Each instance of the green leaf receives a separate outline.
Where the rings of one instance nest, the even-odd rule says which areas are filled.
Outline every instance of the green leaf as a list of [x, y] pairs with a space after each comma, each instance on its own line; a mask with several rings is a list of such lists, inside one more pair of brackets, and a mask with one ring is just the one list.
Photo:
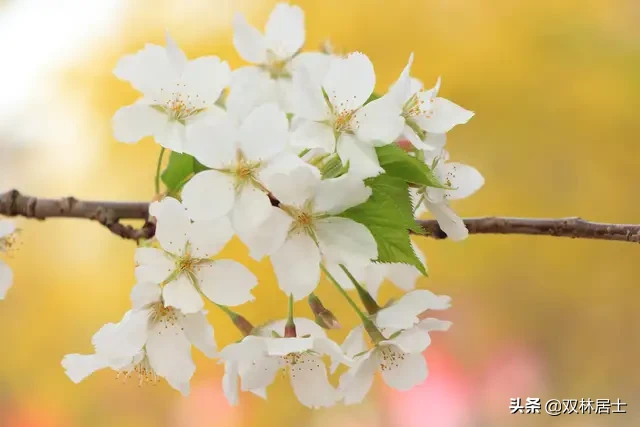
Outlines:
[[172, 152], [170, 156], [168, 164], [161, 176], [162, 181], [165, 185], [169, 193], [175, 193], [179, 191], [193, 175], [201, 171], [207, 170], [208, 168], [200, 163], [192, 156], [187, 154]]
[[413, 207], [409, 195], [407, 183], [401, 179], [385, 174], [373, 178], [367, 179], [366, 183], [372, 190], [372, 195], [365, 203], [351, 208], [341, 214], [341, 216], [351, 219], [364, 225], [370, 230], [378, 246], [378, 257], [377, 262], [392, 263], [404, 263], [414, 266], [426, 276], [426, 269], [414, 252], [410, 241], [409, 230], [422, 233], [413, 216]]
[[380, 165], [388, 175], [398, 178], [410, 183], [424, 186], [440, 188], [446, 188], [436, 177], [428, 165], [406, 152], [401, 148], [394, 144], [388, 144], [388, 145], [377, 147], [376, 150]]

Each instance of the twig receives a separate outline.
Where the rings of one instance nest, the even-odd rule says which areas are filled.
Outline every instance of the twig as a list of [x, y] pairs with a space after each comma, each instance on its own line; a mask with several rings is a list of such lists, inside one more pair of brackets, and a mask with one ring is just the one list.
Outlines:
[[[0, 215], [9, 216], [19, 216], [43, 220], [49, 218], [82, 218], [94, 220], [105, 226], [113, 233], [123, 238], [136, 240], [152, 238], [155, 232], [155, 225], [148, 215], [148, 202], [139, 202], [84, 201], [69, 197], [58, 199], [44, 199], [24, 195], [15, 190], [0, 194]], [[501, 234], [536, 235], [617, 241], [640, 243], [640, 224], [616, 224], [591, 222], [577, 217], [552, 219], [494, 217], [466, 218], [464, 221], [470, 234]], [[417, 220], [428, 236], [437, 239], [445, 239], [446, 235], [435, 220]], [[140, 219], [146, 221], [140, 229], [119, 223], [124, 219]]]

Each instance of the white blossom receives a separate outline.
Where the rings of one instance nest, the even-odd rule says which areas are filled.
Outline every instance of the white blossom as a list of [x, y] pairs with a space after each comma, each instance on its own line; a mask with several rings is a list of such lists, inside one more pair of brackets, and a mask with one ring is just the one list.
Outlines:
[[468, 231], [463, 221], [453, 210], [449, 205], [449, 201], [465, 198], [473, 194], [484, 185], [484, 179], [478, 170], [473, 167], [464, 164], [453, 162], [447, 162], [449, 155], [444, 149], [434, 154], [425, 155], [425, 161], [432, 166], [434, 175], [445, 185], [451, 189], [443, 189], [431, 187], [426, 187], [413, 191], [415, 202], [419, 204], [415, 214], [420, 215], [427, 210], [436, 218], [441, 229], [454, 241], [464, 240], [468, 235]]
[[231, 404], [237, 403], [237, 375], [241, 380], [240, 390], [245, 391], [253, 391], [264, 395], [263, 390], [273, 382], [278, 372], [283, 370], [287, 372], [295, 394], [300, 402], [307, 407], [313, 408], [333, 406], [340, 398], [328, 380], [326, 367], [322, 359], [324, 355], [329, 355], [334, 363], [350, 364], [351, 360], [345, 357], [337, 344], [326, 337], [324, 331], [308, 319], [295, 319], [297, 337], [283, 338], [285, 321], [274, 322], [262, 330], [265, 336], [247, 336], [241, 342], [229, 345], [220, 351], [220, 358], [225, 361], [225, 370], [224, 389]]
[[132, 86], [142, 93], [142, 98], [133, 104], [117, 111], [113, 119], [114, 135], [120, 142], [134, 143], [146, 136], [153, 136], [158, 144], [177, 152], [183, 152], [188, 148], [190, 139], [189, 130], [194, 123], [211, 121], [223, 112], [215, 104], [224, 88], [230, 83], [230, 70], [227, 62], [221, 62], [217, 56], [207, 56], [188, 61], [185, 55], [167, 34], [165, 47], [149, 44], [143, 49], [135, 54], [125, 56], [118, 63], [114, 72], [119, 78], [130, 82]]
[[150, 214], [157, 218], [156, 235], [161, 248], [145, 247], [138, 248], [135, 255], [137, 266], [135, 272], [138, 282], [150, 282], [162, 285], [162, 297], [166, 306], [174, 307], [186, 314], [199, 312], [205, 306], [201, 293], [217, 304], [233, 306], [252, 300], [251, 290], [257, 285], [257, 279], [246, 267], [235, 261], [226, 259], [212, 260], [211, 257], [217, 254], [232, 237], [233, 232], [228, 219], [224, 217], [209, 221], [191, 221], [183, 205], [175, 199], [168, 197], [161, 201], [152, 203], [150, 207]]
[[[428, 372], [427, 365], [422, 353], [431, 343], [429, 331], [447, 331], [452, 323], [429, 317], [422, 320], [417, 316], [428, 310], [444, 310], [450, 306], [450, 298], [446, 296], [438, 296], [426, 290], [417, 290], [408, 293], [395, 303], [379, 311], [372, 319], [376, 325], [387, 338], [368, 350], [362, 325], [355, 328], [350, 332], [341, 347], [347, 356], [355, 358], [351, 369], [340, 377], [339, 390], [347, 405], [361, 402], [371, 387], [376, 369], [380, 371], [384, 381], [388, 386], [402, 391], [410, 389], [426, 380]], [[337, 366], [334, 362], [331, 369], [333, 373]]]
[[364, 225], [338, 215], [347, 209], [365, 202], [371, 194], [371, 189], [365, 186], [363, 181], [348, 174], [338, 178], [321, 180], [318, 169], [306, 165], [285, 173], [273, 173], [266, 184], [279, 203], [279, 208], [272, 208], [272, 213], [256, 231], [246, 236], [243, 240], [249, 247], [252, 255], [258, 259], [265, 255], [269, 255], [280, 287], [286, 294], [292, 294], [296, 300], [303, 298], [315, 289], [320, 279], [320, 266], [323, 256], [330, 257], [332, 262], [338, 262], [356, 266], [368, 264], [378, 256], [377, 245], [371, 233]]
[[439, 77], [434, 88], [427, 90], [423, 89], [423, 84], [419, 80], [410, 77], [410, 71], [413, 61], [413, 54], [411, 54], [408, 63], [402, 72], [399, 78], [391, 87], [386, 96], [402, 109], [402, 115], [405, 120], [403, 136], [411, 142], [415, 148], [423, 150], [432, 150], [441, 149], [446, 141], [445, 133], [452, 129], [456, 125], [466, 123], [475, 114], [446, 99], [438, 96], [441, 82]]
[[245, 230], [251, 230], [264, 221], [271, 211], [271, 202], [263, 182], [265, 176], [274, 162], [280, 162], [302, 164], [300, 158], [285, 151], [288, 140], [288, 122], [285, 114], [274, 104], [264, 104], [251, 112], [239, 125], [230, 117], [220, 119], [214, 126], [198, 126], [193, 133], [194, 143], [190, 151], [201, 163], [213, 169], [198, 173], [185, 186], [182, 192], [182, 200], [191, 217], [196, 220], [210, 220], [230, 213], [232, 224], [237, 233], [241, 233]]
[[[8, 220], [0, 220], [0, 254], [8, 252], [15, 242], [15, 233], [16, 229], [14, 223]], [[7, 292], [13, 283], [13, 272], [9, 266], [4, 261], [0, 259], [0, 300], [4, 299]]]
[[216, 355], [216, 346], [213, 328], [208, 322], [203, 311], [186, 314], [173, 307], [165, 306], [161, 298], [161, 288], [155, 283], [140, 283], [135, 286], [131, 293], [133, 309], [127, 312], [118, 324], [110, 323], [102, 327], [93, 337], [94, 354], [89, 355], [73, 354], [67, 355], [63, 358], [62, 365], [73, 382], [78, 383], [97, 370], [110, 368], [127, 377], [137, 375], [139, 384], [154, 383], [161, 377], [165, 378], [171, 386], [185, 395], [189, 394], [189, 382], [196, 368], [191, 357], [191, 346], [194, 345], [210, 358]]
[[304, 121], [295, 130], [292, 135], [292, 145], [305, 148], [320, 148], [329, 153], [337, 153], [344, 164], [349, 163], [350, 172], [361, 178], [376, 176], [383, 171], [379, 164], [374, 146], [390, 144], [398, 137], [404, 127], [404, 120], [401, 116], [401, 108], [386, 96], [364, 105], [373, 92], [376, 79], [372, 63], [367, 56], [361, 53], [353, 53], [344, 58], [332, 58], [328, 70], [321, 80], [303, 67], [294, 75], [294, 84], [296, 92], [296, 115]]

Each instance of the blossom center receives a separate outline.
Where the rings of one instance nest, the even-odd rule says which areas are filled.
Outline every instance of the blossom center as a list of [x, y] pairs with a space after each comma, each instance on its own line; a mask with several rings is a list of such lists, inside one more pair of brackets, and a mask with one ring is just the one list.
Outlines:
[[[184, 94], [177, 89], [176, 91], [169, 94], [165, 93], [164, 89], [160, 89], [161, 97], [165, 102], [158, 102], [154, 100], [153, 108], [169, 116], [170, 120], [178, 121], [183, 124], [187, 119], [196, 115], [205, 110], [203, 102], [199, 99], [199, 95], [197, 93], [194, 98], [189, 94]], [[177, 85], [179, 88], [180, 84]]]
[[334, 123], [333, 125], [335, 133], [349, 132], [353, 130], [353, 125], [352, 120], [355, 114], [356, 110], [345, 110], [338, 112], [334, 119]]
[[140, 361], [118, 372], [115, 379], [117, 379], [124, 375], [124, 383], [135, 374], [138, 378], [138, 386], [141, 387], [146, 384], [156, 385], [160, 378], [153, 369], [147, 356], [145, 352], [145, 354]]
[[433, 114], [433, 109], [431, 104], [434, 102], [433, 98], [430, 99], [428, 104], [425, 106], [425, 101], [418, 96], [420, 91], [412, 96], [405, 104], [403, 108], [403, 117], [408, 118], [419, 116], [424, 116], [430, 118]]
[[178, 319], [178, 314], [177, 310], [173, 307], [169, 306], [165, 306], [163, 302], [159, 301], [151, 305], [151, 319], [153, 323], [162, 322], [166, 324], [174, 325]]
[[390, 346], [383, 346], [379, 351], [379, 366], [381, 371], [389, 371], [399, 367], [399, 364], [405, 359], [406, 353], [397, 350]]
[[3, 252], [8, 253], [14, 248], [17, 241], [16, 237], [14, 233], [13, 233], [3, 237], [0, 237], [0, 252]]
[[282, 78], [291, 78], [291, 74], [288, 66], [290, 62], [291, 58], [284, 58], [283, 59], [284, 55], [277, 52], [278, 49], [274, 50], [270, 49], [267, 52], [267, 61], [263, 68], [269, 73], [271, 78], [275, 79]]

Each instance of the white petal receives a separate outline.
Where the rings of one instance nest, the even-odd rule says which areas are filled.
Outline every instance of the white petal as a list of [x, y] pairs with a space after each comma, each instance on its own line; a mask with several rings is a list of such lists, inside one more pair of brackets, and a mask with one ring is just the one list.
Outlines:
[[376, 80], [373, 65], [367, 56], [361, 53], [358, 52], [349, 54], [346, 58], [333, 58], [328, 72], [323, 81], [323, 86], [333, 106], [340, 111], [346, 111], [356, 109], [364, 104], [374, 90]]
[[255, 28], [249, 25], [244, 17], [240, 14], [236, 14], [233, 23], [234, 32], [233, 43], [240, 56], [247, 62], [256, 63], [266, 63], [266, 43], [262, 34]]
[[289, 375], [294, 392], [301, 404], [311, 408], [328, 407], [335, 405], [338, 399], [338, 394], [328, 380], [325, 364], [320, 357], [309, 354], [301, 354], [298, 360], [298, 363], [290, 365], [289, 371]]
[[320, 97], [320, 101], [324, 105], [324, 109], [328, 114], [328, 108], [321, 93], [321, 85], [329, 69], [332, 59], [332, 55], [319, 52], [304, 52], [295, 56], [291, 62], [293, 79], [294, 83], [296, 79], [296, 74], [304, 68], [308, 74], [315, 89]]
[[287, 295], [292, 294], [296, 301], [307, 296], [316, 288], [320, 278], [320, 251], [313, 240], [307, 234], [298, 234], [291, 235], [285, 242], [276, 252], [271, 255], [271, 261], [280, 287]]
[[154, 136], [157, 143], [164, 147], [176, 152], [180, 153], [184, 152], [185, 147], [188, 146], [187, 129], [186, 124], [172, 120], [167, 120], [163, 128], [154, 133]]
[[192, 283], [186, 274], [180, 274], [177, 278], [166, 285], [163, 289], [163, 297], [165, 305], [177, 308], [185, 314], [195, 313], [200, 311], [204, 306], [204, 302], [201, 296]]
[[426, 146], [425, 149], [432, 151], [439, 150], [443, 149], [446, 144], [446, 134], [441, 134], [430, 132], [428, 132], [424, 142]]
[[225, 361], [225, 369], [222, 381], [222, 386], [223, 392], [228, 401], [231, 406], [235, 406], [239, 403], [238, 376], [238, 366], [237, 362], [233, 361]]
[[356, 265], [368, 264], [374, 259], [378, 257], [377, 245], [371, 233], [365, 226], [361, 224], [346, 218], [334, 217], [330, 217], [316, 222], [316, 233], [322, 253], [325, 254], [331, 254], [331, 257], [347, 265]]
[[224, 259], [215, 261], [209, 264], [197, 265], [195, 273], [198, 280], [198, 284], [201, 290], [209, 299], [218, 304], [233, 306], [239, 305], [254, 299], [251, 291], [257, 284], [257, 278], [244, 266], [236, 261]]
[[466, 239], [468, 236], [468, 231], [463, 221], [449, 206], [446, 202], [438, 203], [432, 203], [426, 200], [423, 202], [427, 208], [437, 220], [440, 227], [452, 241], [460, 241]]
[[445, 133], [452, 129], [456, 125], [466, 123], [473, 117], [474, 113], [465, 109], [446, 99], [438, 97], [434, 99], [431, 107], [433, 111], [430, 117], [420, 117], [418, 120], [421, 127], [429, 132], [438, 133]]
[[377, 363], [376, 356], [373, 357], [371, 352], [358, 358], [355, 365], [347, 372], [340, 377], [339, 391], [343, 397], [345, 405], [357, 404], [361, 402], [369, 391], [373, 383], [374, 376]]
[[427, 290], [415, 290], [408, 293], [391, 305], [379, 311], [376, 315], [375, 323], [382, 328], [405, 329], [410, 328], [419, 322], [418, 315], [427, 310], [443, 310], [449, 308], [451, 303], [451, 298], [448, 296], [439, 296]]
[[191, 103], [197, 108], [202, 108], [214, 104], [219, 97], [223, 89], [229, 85], [230, 81], [230, 70], [229, 65], [226, 61], [222, 61], [216, 56], [207, 56], [205, 57], [200, 57], [187, 63], [182, 76], [183, 88], [182, 92], [184, 96], [188, 96]]
[[383, 145], [391, 143], [400, 135], [405, 125], [405, 120], [401, 115], [401, 108], [386, 96], [384, 96], [367, 104], [357, 111], [353, 119], [356, 123], [355, 128], [355, 133], [358, 139], [365, 141], [375, 141], [375, 145]]
[[366, 267], [364, 273], [364, 277], [361, 282], [374, 299], [377, 299], [379, 290], [387, 275], [389, 270], [393, 265], [384, 263], [373, 263]]
[[252, 66], [242, 67], [233, 71], [231, 89], [226, 99], [225, 104], [226, 108], [230, 115], [240, 121], [244, 118], [257, 107], [265, 103], [273, 102], [277, 102], [277, 88], [276, 81], [272, 80], [268, 72], [258, 67]]
[[188, 211], [189, 215], [194, 221], [203, 220], [211, 220], [216, 219], [229, 213], [235, 200], [234, 178], [229, 174], [224, 173], [213, 170], [208, 170], [196, 174], [184, 187], [181, 194], [183, 204]]
[[[296, 328], [297, 335], [301, 337], [308, 335], [312, 337], [327, 337], [326, 333], [323, 328], [310, 319], [295, 316], [294, 321]], [[280, 336], [284, 335], [284, 330], [288, 319], [280, 319], [268, 323], [260, 328], [260, 336], [272, 337], [272, 331], [277, 332]]]
[[211, 168], [218, 169], [222, 169], [229, 168], [235, 161], [237, 150], [236, 141], [236, 130], [232, 120], [228, 117], [224, 117], [212, 124], [206, 122], [195, 124], [189, 128], [188, 137], [188, 143], [185, 148], [185, 151], [192, 155], [201, 163]]
[[[388, 279], [394, 284], [405, 291], [409, 291], [415, 288], [416, 281], [423, 275], [413, 266], [399, 263], [388, 264]], [[416, 251], [417, 256], [420, 252]]]
[[12, 221], [0, 219], [0, 238], [2, 238], [6, 237], [15, 232], [16, 228], [14, 223]]
[[158, 283], [142, 282], [135, 285], [132, 289], [130, 297], [132, 302], [133, 309], [141, 309], [150, 304], [160, 302], [162, 290]]
[[[232, 92], [238, 88], [245, 89], [248, 87], [254, 88], [258, 86], [261, 86], [271, 81], [269, 73], [259, 66], [245, 66], [233, 70], [231, 74], [231, 90]], [[254, 104], [254, 108], [258, 106]]]
[[92, 343], [95, 349], [96, 353], [103, 357], [110, 359], [132, 357], [139, 352], [147, 340], [150, 310], [130, 310], [124, 315], [122, 320], [118, 324], [110, 323], [105, 325], [92, 337]]
[[178, 324], [169, 324], [165, 322], [158, 322], [151, 329], [146, 345], [147, 353], [151, 366], [158, 375], [166, 378], [170, 385], [179, 390], [184, 394], [188, 394], [188, 384], [195, 371], [195, 365], [191, 357], [191, 344], [188, 340]]
[[[359, 354], [367, 350], [367, 346], [364, 335], [364, 329], [362, 325], [358, 325], [352, 329], [347, 336], [340, 347], [341, 351], [349, 358], [353, 359], [355, 355]], [[336, 371], [340, 363], [334, 360], [331, 365], [330, 370], [332, 374]]]
[[284, 3], [278, 3], [269, 16], [265, 29], [265, 36], [268, 47], [275, 51], [274, 53], [280, 58], [284, 59], [293, 56], [296, 52], [302, 48], [305, 40], [304, 13], [300, 7], [291, 5]]
[[229, 220], [225, 216], [214, 220], [204, 221], [196, 221], [192, 223], [189, 233], [189, 239], [190, 243], [191, 255], [196, 258], [208, 258], [219, 253], [232, 237], [234, 233]]
[[245, 372], [241, 372], [241, 389], [244, 391], [258, 389], [272, 384], [278, 371], [281, 367], [281, 357], [259, 357]]
[[406, 353], [421, 353], [432, 343], [428, 332], [418, 327], [413, 327], [403, 331], [392, 340], [383, 341], [378, 345], [390, 345], [395, 346]]
[[434, 148], [427, 144], [415, 133], [415, 132], [410, 126], [406, 125], [405, 124], [402, 135], [417, 149], [420, 150], [430, 150]]
[[318, 212], [322, 212], [334, 215], [341, 213], [350, 208], [361, 204], [367, 201], [371, 195], [372, 191], [370, 187], [367, 187], [361, 179], [348, 173], [340, 177], [322, 180], [316, 193], [314, 209]]
[[336, 141], [332, 127], [326, 124], [313, 121], [304, 120], [300, 124], [291, 134], [291, 145], [300, 148], [320, 148], [327, 153], [331, 153], [335, 151]]
[[13, 282], [13, 273], [11, 269], [7, 264], [0, 260], [0, 300], [4, 299], [8, 290], [12, 286]]
[[231, 212], [231, 217], [234, 230], [239, 234], [244, 234], [249, 233], [259, 227], [266, 221], [271, 213], [272, 205], [269, 196], [262, 190], [250, 183], [247, 183], [242, 187]]
[[263, 178], [265, 185], [282, 204], [301, 208], [316, 193], [317, 188], [321, 181], [320, 174], [316, 168], [309, 165], [304, 165], [291, 170], [287, 170], [282, 173], [270, 173]]
[[253, 335], [249, 335], [244, 338], [240, 342], [229, 344], [220, 351], [218, 355], [221, 360], [232, 360], [238, 362], [242, 362], [240, 366], [242, 366], [244, 362], [251, 362], [260, 358], [266, 354], [266, 346], [264, 338]]
[[288, 130], [289, 124], [285, 113], [279, 109], [277, 105], [270, 103], [261, 106], [253, 110], [242, 123], [238, 133], [239, 147], [246, 159], [253, 161], [267, 160], [279, 153], [283, 151], [288, 141]]
[[207, 356], [211, 358], [215, 357], [217, 353], [217, 347], [214, 336], [214, 330], [212, 326], [208, 321], [203, 312], [197, 312], [199, 313], [188, 314], [179, 319], [180, 326], [182, 327], [187, 339], [195, 346]]
[[349, 161], [349, 173], [359, 178], [363, 179], [376, 176], [385, 171], [380, 167], [379, 162], [374, 146], [368, 143], [363, 142], [350, 135], [342, 134], [339, 139], [337, 147], [337, 151], [344, 165]]
[[414, 57], [414, 53], [411, 53], [407, 64], [398, 79], [392, 85], [385, 96], [389, 97], [397, 106], [402, 107], [407, 100], [411, 97], [411, 85], [410, 72]]
[[423, 356], [419, 353], [411, 354], [403, 353], [400, 349], [394, 348], [397, 357], [392, 361], [386, 361], [380, 356], [381, 352], [377, 352], [380, 364], [384, 364], [387, 368], [382, 371], [383, 378], [386, 384], [398, 390], [405, 391], [410, 389], [417, 385], [421, 384], [427, 377], [428, 372], [426, 362]]
[[[135, 261], [137, 266], [135, 270], [135, 275], [138, 282], [150, 282], [156, 284], [163, 282], [175, 269], [175, 262], [168, 256], [164, 250], [153, 248], [138, 247], [135, 253]], [[162, 227], [168, 227], [165, 222]]]
[[155, 235], [163, 249], [168, 252], [174, 254], [183, 254], [188, 238], [188, 234], [191, 223], [184, 206], [177, 200], [171, 197], [166, 197], [160, 201], [152, 203], [149, 209], [149, 213], [157, 219]]
[[332, 365], [336, 363], [340, 364], [341, 363], [350, 366], [353, 364], [353, 360], [350, 356], [345, 355], [340, 346], [330, 339], [326, 337], [314, 337], [313, 340], [313, 350], [318, 353], [322, 355], [328, 355], [331, 359]]
[[264, 341], [267, 347], [268, 354], [272, 356], [285, 356], [291, 353], [301, 353], [312, 349], [314, 344], [314, 339], [309, 337], [305, 338], [301, 338], [265, 338]]
[[236, 231], [241, 241], [248, 247], [250, 256], [254, 259], [259, 261], [265, 256], [270, 255], [282, 246], [287, 237], [293, 218], [280, 209], [272, 206], [271, 205], [268, 217], [259, 226], [252, 229], [241, 229]]
[[323, 95], [321, 83], [326, 74], [316, 74], [318, 70], [313, 70], [302, 63], [294, 67], [292, 79], [293, 85], [294, 100], [293, 101], [294, 113], [298, 116], [309, 120], [320, 121], [328, 120], [331, 116], [331, 112]]
[[180, 71], [171, 64], [165, 48], [161, 46], [150, 44], [146, 44], [144, 48], [136, 53], [127, 55], [121, 58], [118, 62], [113, 72], [119, 79], [129, 81], [131, 85], [139, 91], [145, 94], [149, 94], [153, 93], [166, 84], [173, 81], [179, 77]]
[[114, 136], [118, 141], [126, 143], [134, 143], [147, 136], [156, 135], [164, 131], [168, 121], [168, 116], [152, 108], [147, 104], [142, 102], [138, 102], [133, 104], [119, 109], [115, 114], [112, 121], [114, 132]]
[[185, 54], [179, 47], [175, 41], [170, 36], [169, 32], [166, 32], [165, 35], [166, 48], [166, 53], [171, 65], [173, 68], [182, 72], [187, 63], [187, 59]]
[[453, 322], [432, 318], [428, 318], [421, 320], [417, 327], [427, 332], [434, 331], [447, 331], [451, 326]]
[[442, 170], [445, 175], [445, 182], [449, 183], [456, 190], [445, 191], [446, 197], [451, 200], [463, 199], [473, 194], [484, 185], [484, 179], [478, 170], [470, 166], [453, 162], [442, 165]]
[[64, 369], [66, 374], [73, 382], [77, 384], [96, 371], [105, 368], [109, 366], [107, 360], [96, 355], [67, 354], [69, 355], [65, 355], [61, 363]]

